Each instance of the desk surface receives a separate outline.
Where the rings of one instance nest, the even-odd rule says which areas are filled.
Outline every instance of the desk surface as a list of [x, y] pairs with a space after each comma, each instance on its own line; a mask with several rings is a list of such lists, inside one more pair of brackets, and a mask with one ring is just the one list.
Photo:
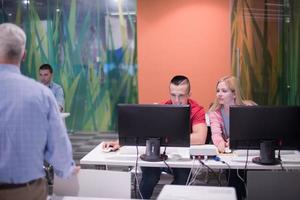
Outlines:
[[69, 115], [70, 117], [70, 113], [68, 113], [62, 112], [64, 113], [60, 113], [60, 114], [63, 119], [68, 117]]
[[49, 200], [109, 200], [107, 199], [112, 200], [121, 200], [123, 199], [115, 198], [104, 198], [90, 197], [86, 197], [70, 196], [50, 196], [46, 199]]
[[160, 200], [171, 200], [175, 199], [196, 200], [214, 200], [218, 199], [227, 200], [236, 200], [236, 196], [235, 189], [232, 187], [224, 187], [202, 186], [194, 186], [172, 185], [165, 185], [159, 195], [157, 199]]
[[[138, 159], [138, 166], [157, 167], [166, 167], [166, 164], [163, 162], [152, 162], [142, 161], [138, 156], [137, 160], [137, 151], [136, 147], [132, 146], [125, 146], [121, 147], [118, 151], [106, 153], [101, 150], [100, 145], [98, 145], [90, 152], [80, 160], [80, 164], [85, 165], [94, 165], [131, 166], [135, 166]], [[181, 158], [178, 160], [172, 160], [171, 158], [165, 161], [170, 167], [177, 168], [190, 168], [199, 166], [199, 162], [189, 158], [189, 148], [175, 147], [167, 147], [167, 154], [173, 153], [180, 154]], [[244, 169], [246, 157], [244, 156], [238, 156], [234, 153], [230, 154], [221, 154], [217, 156], [223, 161], [225, 161], [229, 165], [231, 169]], [[297, 151], [291, 151], [291, 153], [286, 153], [280, 157], [283, 159], [283, 167], [286, 169], [300, 169], [300, 153]], [[251, 150], [249, 150], [251, 156], [248, 157], [247, 169], [281, 169], [281, 165], [274, 165], [270, 166], [266, 165], [259, 165], [251, 162], [252, 158], [256, 156], [251, 155]], [[225, 164], [221, 162], [210, 159], [203, 160], [203, 162], [211, 168], [216, 169], [228, 169], [229, 167]], [[145, 147], [138, 147], [139, 155], [145, 152]]]

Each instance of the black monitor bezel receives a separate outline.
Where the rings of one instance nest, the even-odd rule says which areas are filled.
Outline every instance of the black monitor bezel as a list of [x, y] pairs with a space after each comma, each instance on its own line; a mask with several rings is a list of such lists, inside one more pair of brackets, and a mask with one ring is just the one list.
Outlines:
[[[160, 146], [181, 147], [190, 147], [190, 135], [191, 131], [190, 118], [190, 106], [188, 105], [155, 104], [118, 104], [118, 128], [119, 144], [122, 146], [146, 146], [146, 140], [150, 138], [160, 138]], [[159, 125], [164, 129], [168, 129], [176, 131], [184, 126], [184, 132], [177, 134], [181, 135], [174, 135], [174, 132], [170, 133], [164, 132], [160, 134], [155, 134], [149, 133], [151, 129], [155, 129], [159, 127], [153, 123], [160, 123]], [[130, 115], [126, 112], [131, 111], [135, 112], [144, 113], [138, 116]], [[174, 115], [177, 112], [184, 115], [182, 119], [176, 119]], [[134, 129], [139, 129], [143, 131], [143, 135], [137, 133]], [[128, 125], [128, 120], [133, 121], [135, 118], [135, 122], [131, 125], [133, 126]], [[170, 123], [170, 117], [174, 119], [171, 119], [179, 121], [175, 123]], [[148, 118], [148, 124], [142, 121]], [[129, 134], [128, 128], [132, 130]], [[165, 124], [169, 123], [170, 127]], [[168, 118], [164, 117], [170, 115]], [[131, 116], [133, 119], [129, 119]], [[127, 123], [123, 122], [127, 120]], [[125, 115], [127, 114], [125, 119]], [[123, 127], [128, 126], [130, 127]]]
[[[294, 150], [300, 150], [300, 127], [299, 123], [300, 115], [300, 106], [230, 106], [230, 148], [234, 150], [235, 149], [260, 149], [261, 142], [266, 141], [273, 141], [273, 145], [275, 149]], [[267, 133], [266, 132], [267, 129], [272, 130]], [[237, 113], [239, 112], [245, 112], [243, 113]], [[284, 134], [283, 131], [287, 131]], [[292, 114], [294, 116], [289, 116]], [[236, 116], [239, 115], [240, 117]]]

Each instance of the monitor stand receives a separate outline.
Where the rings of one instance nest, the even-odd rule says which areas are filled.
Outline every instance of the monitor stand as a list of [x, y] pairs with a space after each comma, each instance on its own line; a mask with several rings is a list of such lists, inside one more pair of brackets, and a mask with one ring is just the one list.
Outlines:
[[160, 153], [160, 138], [148, 138], [150, 139], [146, 140], [146, 152], [140, 156], [141, 159], [145, 161], [156, 162], [162, 161], [167, 159], [168, 158], [167, 155], [161, 154]]
[[257, 164], [264, 165], [275, 165], [280, 164], [280, 159], [276, 158], [275, 157], [275, 147], [274, 142], [276, 141], [270, 140], [265, 140], [267, 141], [262, 141], [260, 144], [260, 157], [256, 157], [252, 159], [252, 162]]

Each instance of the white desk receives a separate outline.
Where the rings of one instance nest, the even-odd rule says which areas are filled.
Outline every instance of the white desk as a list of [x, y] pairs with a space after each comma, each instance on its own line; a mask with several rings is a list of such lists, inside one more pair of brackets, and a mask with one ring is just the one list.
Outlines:
[[165, 185], [159, 195], [157, 199], [160, 200], [171, 200], [175, 199], [196, 200], [214, 200], [218, 199], [227, 200], [236, 200], [236, 196], [235, 189], [232, 187], [224, 187], [202, 186], [194, 186], [172, 185]]
[[[125, 198], [130, 199], [131, 195], [131, 173], [129, 172], [102, 170], [86, 169], [82, 169], [76, 174], [67, 179], [64, 179], [54, 175], [53, 196], [67, 196], [86, 197], [109, 198]], [[117, 185], [117, 190], [115, 189]]]
[[[119, 151], [106, 153], [101, 151], [100, 145], [98, 145], [90, 152], [80, 160], [80, 165], [103, 165], [110, 166], [108, 165], [117, 166], [136, 166], [136, 147], [132, 146], [132, 147], [127, 146], [121, 147]], [[189, 148], [167, 147], [167, 154], [173, 152], [179, 153], [183, 157], [179, 160], [175, 160], [169, 159], [165, 161], [170, 167], [177, 168], [189, 168], [193, 167], [193, 163], [195, 167], [199, 166], [199, 162], [195, 162], [189, 158]], [[219, 157], [224, 161], [229, 164], [231, 169], [245, 169], [245, 161], [234, 161], [232, 160], [238, 156], [234, 154], [220, 154]], [[280, 165], [271, 166], [269, 165], [260, 165], [250, 162], [254, 156], [249, 156], [249, 161], [247, 164], [247, 169], [272, 170], [281, 169]], [[203, 162], [211, 168], [216, 169], [228, 169], [227, 165], [217, 161], [213, 160], [204, 160]], [[143, 161], [138, 157], [138, 166], [157, 167], [166, 167], [166, 164], [163, 162], [151, 162]], [[286, 169], [300, 169], [300, 162], [284, 162], [283, 167]], [[300, 153], [296, 152], [295, 154], [285, 155], [281, 155], [283, 162], [286, 158], [289, 160], [300, 160]], [[145, 153], [145, 147], [139, 147], [139, 154]]]
[[60, 114], [62, 118], [63, 119], [68, 118], [66, 117], [70, 116], [70, 113], [60, 113]]
[[112, 200], [124, 200], [126, 199], [112, 198], [98, 198], [94, 197], [96, 198], [92, 197], [82, 197], [66, 196], [51, 196], [46, 199], [48, 200], [109, 200], [107, 199]]

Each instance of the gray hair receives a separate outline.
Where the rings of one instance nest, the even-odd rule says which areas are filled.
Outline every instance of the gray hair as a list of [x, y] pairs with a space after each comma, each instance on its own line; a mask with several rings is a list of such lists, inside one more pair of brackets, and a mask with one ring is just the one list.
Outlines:
[[4, 24], [0, 24], [0, 59], [3, 59], [9, 61], [20, 62], [22, 58], [23, 54], [25, 50], [26, 38], [26, 36], [23, 30], [19, 27], [18, 26], [11, 23], [2, 23]]

